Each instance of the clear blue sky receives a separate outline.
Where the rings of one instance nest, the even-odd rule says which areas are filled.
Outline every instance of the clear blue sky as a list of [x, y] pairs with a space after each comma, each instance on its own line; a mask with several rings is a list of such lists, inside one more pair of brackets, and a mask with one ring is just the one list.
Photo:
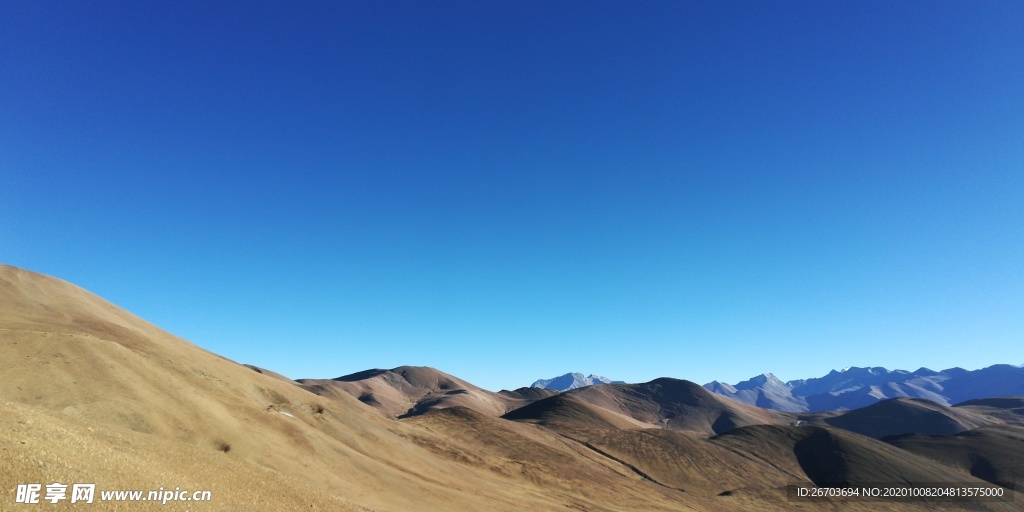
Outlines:
[[373, 367], [430, 365], [490, 389], [512, 388], [573, 370], [640, 382], [661, 376], [735, 382], [769, 370], [784, 379], [812, 377], [846, 366], [965, 368], [1024, 362], [1024, 2], [540, 2], [415, 1], [229, 2], [57, 2], [14, 0], [0, 3], [0, 261], [70, 280], [209, 350], [294, 377], [333, 377]]

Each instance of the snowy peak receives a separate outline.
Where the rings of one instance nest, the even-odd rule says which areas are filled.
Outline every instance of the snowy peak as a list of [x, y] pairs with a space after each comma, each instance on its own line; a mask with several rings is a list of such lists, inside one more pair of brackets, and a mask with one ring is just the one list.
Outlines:
[[605, 377], [593, 374], [586, 376], [580, 373], [567, 373], [567, 374], [549, 379], [541, 379], [534, 382], [531, 387], [545, 388], [555, 390], [560, 392], [592, 385], [622, 383], [622, 381], [613, 381]]

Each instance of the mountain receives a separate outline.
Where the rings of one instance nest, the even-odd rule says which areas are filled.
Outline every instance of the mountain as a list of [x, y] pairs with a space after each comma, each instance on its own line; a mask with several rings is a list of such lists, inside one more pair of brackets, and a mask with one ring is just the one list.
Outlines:
[[715, 381], [704, 386], [708, 390], [721, 395], [729, 397], [741, 402], [759, 407], [790, 412], [802, 412], [808, 410], [806, 400], [793, 395], [788, 385], [770, 373], [760, 375], [739, 383], [733, 386]]
[[514, 399], [526, 400], [530, 402], [558, 394], [558, 391], [545, 388], [533, 387], [522, 387], [515, 390], [502, 390], [498, 393]]
[[380, 410], [390, 417], [406, 417], [418, 415], [431, 410], [460, 406], [469, 408], [487, 415], [499, 416], [511, 410], [527, 404], [535, 399], [523, 394], [517, 396], [511, 393], [494, 393], [432, 368], [403, 366], [388, 370], [376, 369], [363, 371], [333, 379], [301, 379], [297, 381], [302, 387], [318, 395], [326, 395], [341, 392], [346, 393], [364, 403]]
[[[96, 500], [103, 489], [155, 489], [162, 486], [213, 490], [210, 507], [191, 504], [197, 510], [307, 511], [476, 510], [504, 511], [585, 509], [650, 510], [661, 511], [711, 508], [616, 469], [615, 465], [542, 427], [520, 424], [469, 411], [478, 421], [451, 422], [450, 430], [437, 427], [442, 416], [427, 414], [400, 421], [381, 413], [344, 391], [319, 395], [266, 369], [244, 366], [185, 341], [70, 283], [14, 267], [0, 266], [0, 479], [0, 487], [12, 493], [19, 483], [96, 483]], [[126, 510], [133, 507], [105, 503], [96, 510]], [[517, 436], [512, 439], [494, 439], [491, 434]], [[437, 412], [470, 410], [456, 406]], [[425, 372], [428, 381], [441, 373]], [[429, 415], [434, 421], [413, 422]], [[479, 442], [462, 444], [474, 435]]]
[[[600, 510], [635, 511], [816, 511], [823, 504], [790, 500], [784, 487], [790, 483], [854, 483], [880, 480], [985, 483], [978, 478], [1023, 479], [1017, 432], [976, 429], [977, 439], [912, 444], [905, 449], [832, 426], [791, 426], [795, 415], [746, 405], [712, 393], [692, 382], [661, 378], [647, 383], [591, 386], [556, 394], [548, 390], [477, 393], [480, 388], [433, 368], [411, 366], [370, 370], [337, 378], [295, 382], [271, 370], [239, 364], [175, 336], [72, 284], [14, 267], [0, 266], [0, 488], [11, 490], [24, 483], [96, 483], [98, 501], [105, 490], [179, 486], [183, 490], [212, 489], [212, 503], [169, 506], [174, 509], [208, 510], [384, 512], [397, 510], [512, 511]], [[1022, 397], [964, 402], [951, 408], [1011, 422], [1021, 420]], [[870, 502], [841, 504], [843, 512], [931, 510], [919, 503]], [[1011, 512], [1024, 496], [1011, 492], [1017, 503], [971, 502], [973, 511]], [[96, 510], [138, 509], [104, 502]], [[514, 402], [526, 405], [496, 415]]]
[[612, 411], [592, 404], [585, 400], [567, 393], [562, 393], [540, 400], [505, 414], [503, 419], [532, 423], [554, 428], [625, 429], [650, 428], [650, 425], [621, 412]]
[[[433, 507], [445, 508], [448, 501], [473, 502], [472, 496], [445, 491], [449, 484], [408, 479], [408, 473], [429, 474], [431, 463], [421, 458], [390, 423], [349, 396], [323, 399], [293, 384], [226, 359], [175, 336], [70, 283], [10, 266], [0, 266], [0, 412], [4, 464], [0, 466], [0, 486], [13, 490], [18, 482], [93, 482], [100, 489], [152, 489], [171, 483], [184, 489], [213, 489], [214, 508], [222, 510], [358, 510], [386, 508], [413, 509], [434, 493], [448, 494], [433, 501]], [[366, 495], [363, 488], [406, 480], [414, 489], [406, 498]], [[378, 451], [391, 453], [392, 461], [371, 454]], [[376, 439], [370, 451], [361, 439]]]
[[714, 381], [703, 386], [708, 390], [747, 404], [788, 412], [808, 412], [850, 410], [866, 406], [890, 398], [921, 398], [943, 405], [947, 405], [975, 398], [1024, 395], [1024, 368], [1003, 364], [973, 371], [956, 368], [939, 371], [921, 368], [913, 372], [902, 370], [891, 371], [881, 367], [862, 368], [852, 367], [839, 371], [834, 370], [823, 377], [782, 382], [769, 373], [734, 385]]
[[[886, 401], [861, 411], [849, 411], [846, 417], [834, 413], [798, 416], [819, 422], [818, 426], [807, 424], [796, 416], [740, 404], [716, 395], [692, 382], [664, 378], [641, 384], [594, 386], [567, 391], [535, 402], [502, 416], [506, 419], [543, 426], [623, 465], [646, 480], [693, 495], [713, 496], [720, 500], [717, 509], [739, 509], [741, 503], [769, 503], [783, 498], [779, 491], [790, 483], [808, 480], [820, 486], [852, 486], [885, 482], [903, 483], [914, 482], [957, 483], [973, 481], [955, 457], [974, 448], [993, 457], [999, 447], [1009, 442], [1006, 437], [988, 437], [966, 447], [952, 444], [951, 464], [936, 464], [929, 453], [915, 454], [861, 434], [858, 430], [879, 437], [895, 432], [930, 432], [959, 433], [979, 425], [990, 425], [1000, 421], [981, 413], [995, 407], [1015, 412], [1021, 404], [1017, 398], [953, 408], [921, 400], [902, 399]], [[997, 476], [1012, 480], [1024, 475], [1024, 470], [1014, 457], [1019, 449], [994, 461]], [[899, 505], [881, 506], [875, 502], [869, 510], [901, 510]], [[985, 479], [985, 475], [970, 473], [975, 478]]]
[[974, 399], [965, 401], [954, 405], [953, 407], [959, 409], [964, 409], [1000, 419], [1007, 423], [1011, 423], [1024, 422], [1024, 397], [1001, 397], [982, 399]]
[[914, 398], [897, 398], [884, 400], [862, 408], [843, 412], [836, 416], [824, 418], [823, 423], [874, 438], [910, 434], [937, 435], [952, 435], [983, 426], [1002, 424], [1001, 420], [978, 411], [962, 407], [950, 407], [927, 400]]
[[1024, 427], [1003, 425], [977, 428], [951, 436], [938, 436], [915, 434], [885, 439], [886, 442], [904, 450], [938, 461], [981, 479], [994, 483], [1005, 483], [1019, 481], [1024, 472]]
[[576, 420], [583, 416], [580, 402], [602, 409], [602, 416], [598, 421], [607, 421], [607, 413], [613, 413], [616, 418], [627, 418], [648, 428], [668, 428], [703, 435], [722, 433], [740, 426], [766, 423], [783, 424], [794, 421], [795, 417], [782, 413], [743, 404], [715, 395], [697, 384], [683, 380], [668, 378], [660, 378], [646, 383], [634, 384], [612, 384], [572, 389], [551, 397], [536, 401], [528, 406], [505, 415], [507, 419], [528, 420], [557, 424], [566, 422], [565, 418]]
[[602, 376], [593, 375], [585, 376], [580, 373], [568, 373], [561, 376], [548, 379], [541, 379], [534, 382], [530, 387], [550, 389], [561, 392], [582, 387], [601, 384], [624, 383], [621, 381], [614, 381]]
[[716, 437], [711, 441], [777, 464], [798, 475], [803, 475], [819, 486], [852, 486], [875, 482], [910, 483], [916, 482], [953, 483], [966, 481], [961, 473], [951, 468], [932, 463], [929, 459], [906, 452], [886, 443], [839, 429], [804, 426], [783, 426], [757, 425], [738, 429]]

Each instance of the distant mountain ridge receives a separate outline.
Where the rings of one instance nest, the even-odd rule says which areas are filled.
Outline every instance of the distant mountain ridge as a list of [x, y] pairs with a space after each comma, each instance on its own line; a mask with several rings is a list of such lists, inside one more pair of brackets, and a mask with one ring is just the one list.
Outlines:
[[1008, 364], [1000, 364], [973, 371], [955, 368], [938, 371], [922, 368], [913, 372], [875, 367], [866, 368], [852, 367], [840, 371], [834, 370], [822, 377], [783, 382], [770, 373], [761, 375], [734, 385], [713, 381], [703, 386], [710, 391], [750, 405], [789, 412], [814, 412], [858, 409], [889, 398], [924, 398], [943, 405], [951, 405], [967, 400], [1024, 394], [1024, 368]]
[[588, 376], [578, 373], [567, 373], [563, 375], [549, 379], [541, 379], [534, 382], [530, 387], [550, 389], [561, 392], [592, 385], [607, 384], [624, 384], [624, 381], [613, 381], [605, 377], [592, 374]]

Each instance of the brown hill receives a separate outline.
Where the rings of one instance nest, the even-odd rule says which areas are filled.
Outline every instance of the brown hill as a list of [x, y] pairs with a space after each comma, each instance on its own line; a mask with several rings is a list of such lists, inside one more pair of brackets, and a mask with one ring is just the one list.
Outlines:
[[976, 406], [1010, 410], [1020, 414], [1024, 414], [1024, 397], [1010, 396], [1012, 397], [998, 397], [968, 400], [954, 405], [953, 407], [976, 407]]
[[[583, 497], [596, 502], [603, 500], [600, 510], [628, 510], [634, 508], [639, 500], [650, 502], [652, 497], [658, 496], [656, 509], [672, 510], [676, 507], [685, 507], [686, 496], [646, 481], [623, 465], [550, 430], [523, 423], [503, 420], [464, 407], [454, 407], [429, 412], [403, 421], [438, 435], [426, 436], [416, 435], [412, 438], [417, 444], [426, 447], [435, 453], [471, 468], [500, 474], [509, 478], [531, 482], [545, 497], [556, 498], [552, 503], [576, 503], [572, 508], [586, 508], [578, 498]], [[609, 495], [594, 490], [616, 488], [620, 491]]]
[[562, 393], [529, 404], [505, 414], [502, 418], [506, 419], [538, 424], [548, 427], [604, 429], [622, 429], [653, 428], [653, 425], [647, 424], [620, 413], [608, 410], [589, 403], [572, 394]]
[[559, 391], [545, 388], [533, 387], [522, 387], [515, 390], [502, 390], [498, 392], [501, 394], [511, 398], [525, 400], [531, 402], [552, 396], [558, 394]]
[[[0, 397], [4, 412], [5, 462], [0, 476], [5, 489], [26, 481], [54, 482], [64, 478], [97, 483], [97, 488], [156, 488], [169, 482], [198, 489], [214, 489], [217, 502], [258, 509], [294, 509], [295, 502], [322, 509], [358, 509], [352, 498], [370, 504], [383, 502], [359, 489], [388, 480], [398, 483], [407, 478], [379, 457], [367, 457], [366, 436], [378, 439], [374, 449], [398, 450], [402, 442], [380, 418], [358, 413], [356, 400], [327, 402], [287, 382], [257, 372], [194, 346], [69, 283], [9, 266], [0, 266], [0, 335], [4, 356], [0, 361]], [[322, 469], [307, 474], [309, 466]]]
[[800, 427], [762, 425], [740, 428], [715, 438], [713, 442], [750, 454], [764, 461], [768, 461], [789, 473], [799, 469], [809, 480], [823, 486], [846, 485], [859, 485], [868, 483], [961, 482], [968, 480], [963, 474], [951, 468], [935, 464], [930, 460], [899, 449], [880, 441], [840, 429], [805, 426]]
[[387, 416], [400, 418], [414, 416], [433, 410], [451, 407], [466, 407], [488, 415], [499, 416], [510, 410], [528, 404], [531, 400], [488, 391], [438, 370], [427, 367], [403, 366], [389, 370], [376, 369], [363, 371], [333, 379], [302, 379], [298, 381], [301, 386], [319, 395], [335, 395], [340, 391], [384, 412]]
[[[62, 281], [4, 265], [0, 269], [0, 340], [4, 357], [0, 358], [0, 450], [0, 488], [11, 490], [23, 482], [95, 482], [98, 489], [154, 489], [166, 485], [213, 490], [213, 501], [207, 509], [192, 503], [191, 510], [561, 510], [569, 505], [594, 509], [599, 507], [585, 497], [558, 500], [543, 493], [530, 481], [465, 467], [409, 440], [412, 436], [431, 439], [430, 431], [384, 417], [345, 393], [319, 397], [288, 381], [259, 372], [206, 351], [161, 330], [82, 289]], [[663, 509], [665, 497], [643, 492], [642, 482], [635, 497], [637, 508]], [[619, 490], [592, 488], [598, 502], [618, 497]], [[102, 510], [138, 510], [139, 503], [104, 503]]]
[[659, 378], [647, 383], [635, 384], [614, 384], [588, 387], [571, 390], [564, 393], [605, 409], [650, 425], [709, 435], [723, 433], [741, 426], [760, 424], [786, 424], [796, 420], [794, 415], [746, 405], [712, 393], [694, 382], [669, 378]]
[[971, 412], [1000, 420], [1004, 423], [1011, 425], [1024, 426], [1024, 397], [995, 397], [997, 398], [978, 399], [965, 401], [952, 406], [956, 410], [962, 410]]
[[751, 487], [778, 488], [794, 482], [809, 481], [822, 485], [843, 485], [886, 482], [963, 482], [966, 476], [955, 470], [895, 448], [889, 444], [839, 429], [802, 426], [757, 425], [742, 427], [709, 439], [682, 432], [662, 429], [629, 430], [577, 430], [571, 434], [593, 448], [635, 467], [637, 471], [666, 486], [699, 493], [714, 494]]
[[594, 450], [626, 464], [639, 474], [663, 486], [703, 496], [712, 497], [741, 488], [778, 488], [795, 481], [806, 480], [800, 471], [785, 472], [764, 461], [754, 459], [710, 441], [705, 437], [667, 429], [650, 428], [629, 430], [607, 429], [580, 429], [565, 432], [567, 436], [580, 442]]
[[905, 398], [897, 398], [878, 402], [868, 406], [823, 419], [826, 424], [875, 438], [906, 434], [951, 435], [982, 426], [1003, 423], [996, 418], [965, 408], [948, 407], [925, 399]]
[[995, 483], [1024, 482], [1024, 427], [1003, 425], [983, 427], [949, 436], [907, 435], [884, 440], [897, 447], [959, 469], [981, 479]]

